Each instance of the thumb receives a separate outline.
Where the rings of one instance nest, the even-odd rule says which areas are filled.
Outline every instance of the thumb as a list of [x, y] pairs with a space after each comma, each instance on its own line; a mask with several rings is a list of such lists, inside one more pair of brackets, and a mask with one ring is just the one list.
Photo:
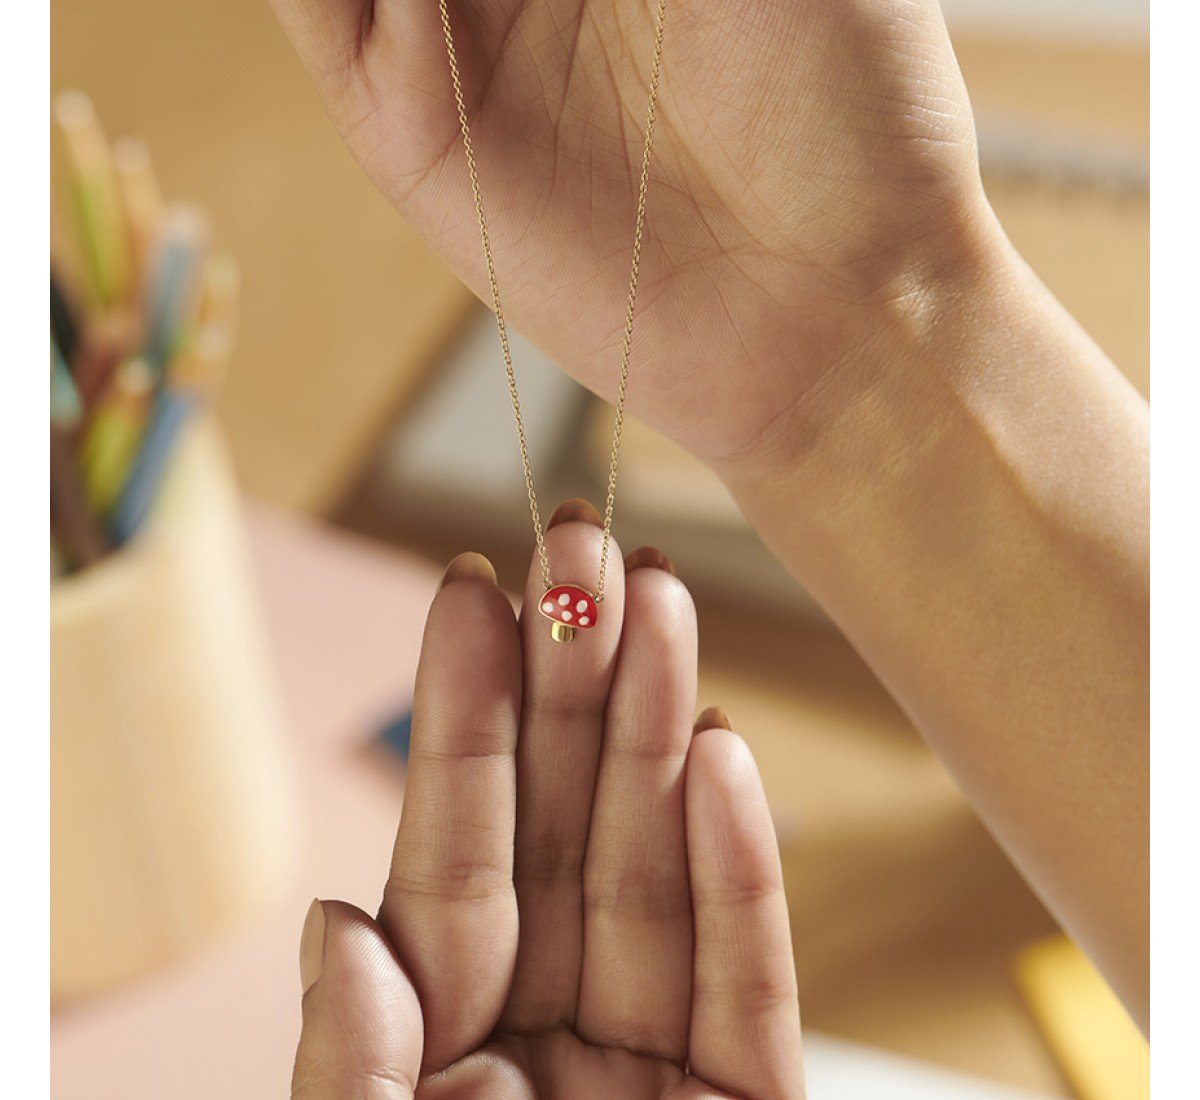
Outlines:
[[303, 992], [303, 1024], [293, 1073], [292, 1100], [342, 1100], [349, 1096], [370, 1097], [374, 1100], [409, 1100], [414, 1093], [422, 1057], [423, 1022], [418, 998], [392, 947], [375, 921], [357, 908], [341, 901], [312, 901], [301, 936], [300, 963]]

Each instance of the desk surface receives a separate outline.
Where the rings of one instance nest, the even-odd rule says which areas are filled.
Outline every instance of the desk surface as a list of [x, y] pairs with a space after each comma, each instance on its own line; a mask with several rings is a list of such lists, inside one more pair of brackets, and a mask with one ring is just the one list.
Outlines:
[[[784, 686], [768, 660], [748, 669], [718, 645], [705, 647], [701, 701], [720, 700], [746, 731], [766, 776], [785, 851], [806, 1025], [998, 1080], [1062, 1096], [1066, 1093], [1012, 986], [1008, 967], [1016, 946], [1044, 933], [1050, 925], [921, 744], [840, 638], [820, 631], [784, 639], [801, 674]], [[296, 953], [301, 920], [312, 895], [343, 897], [370, 909], [377, 904], [402, 798], [402, 769], [370, 742], [372, 732], [408, 704], [424, 618], [437, 573], [421, 561], [257, 508], [250, 516], [251, 542], [301, 773], [305, 845], [301, 871], [291, 889], [251, 926], [199, 959], [55, 1014], [52, 1023], [54, 1094], [60, 1100], [257, 1098], [282, 1095], [300, 1022]], [[719, 612], [700, 610], [713, 638], [721, 636]]]

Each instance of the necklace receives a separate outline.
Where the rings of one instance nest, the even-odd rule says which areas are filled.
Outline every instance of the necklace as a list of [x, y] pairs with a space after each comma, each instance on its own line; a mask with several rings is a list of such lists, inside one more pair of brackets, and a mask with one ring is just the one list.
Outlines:
[[604, 598], [621, 442], [624, 424], [648, 186], [662, 58], [666, 0], [659, 0], [655, 18], [654, 43], [634, 230], [631, 265], [604, 512], [602, 544], [595, 593], [576, 583], [554, 583], [549, 565], [517, 385], [497, 277], [455, 47], [448, 13], [448, 0], [438, 0], [460, 128], [519, 447], [544, 590], [538, 605], [540, 613], [551, 621], [551, 634], [555, 641], [570, 642], [577, 630], [595, 627]]

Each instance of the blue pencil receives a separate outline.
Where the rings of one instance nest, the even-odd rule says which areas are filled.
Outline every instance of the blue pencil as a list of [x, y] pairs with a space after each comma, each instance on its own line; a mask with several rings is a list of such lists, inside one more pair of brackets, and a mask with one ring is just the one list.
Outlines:
[[172, 389], [168, 387], [160, 392], [150, 416], [140, 446], [109, 522], [109, 532], [117, 546], [127, 542], [140, 528], [154, 505], [177, 440], [192, 414], [200, 406], [199, 395], [186, 389]]
[[146, 338], [143, 356], [152, 367], [161, 372], [174, 354], [197, 302], [200, 277], [205, 258], [207, 231], [203, 216], [191, 206], [180, 204], [168, 211], [152, 264], [145, 300]]

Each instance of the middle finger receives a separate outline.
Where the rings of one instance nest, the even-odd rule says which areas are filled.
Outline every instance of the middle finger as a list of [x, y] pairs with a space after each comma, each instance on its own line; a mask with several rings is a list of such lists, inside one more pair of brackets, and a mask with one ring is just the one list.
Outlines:
[[[605, 710], [623, 619], [624, 579], [621, 569], [609, 570], [607, 590], [596, 625], [577, 632], [573, 642], [559, 643], [550, 636], [550, 622], [537, 611], [544, 589], [536, 557], [530, 572], [521, 619], [524, 666], [523, 709], [517, 751], [517, 811], [513, 872], [520, 917], [519, 943], [512, 987], [500, 1024], [501, 1030], [537, 1030], [573, 1023], [583, 954], [582, 874]], [[568, 501], [553, 514], [546, 533], [546, 548], [555, 583], [575, 582], [591, 590], [598, 568], [602, 537], [599, 513], [585, 501]], [[619, 563], [621, 554], [614, 541], [610, 558]]]

